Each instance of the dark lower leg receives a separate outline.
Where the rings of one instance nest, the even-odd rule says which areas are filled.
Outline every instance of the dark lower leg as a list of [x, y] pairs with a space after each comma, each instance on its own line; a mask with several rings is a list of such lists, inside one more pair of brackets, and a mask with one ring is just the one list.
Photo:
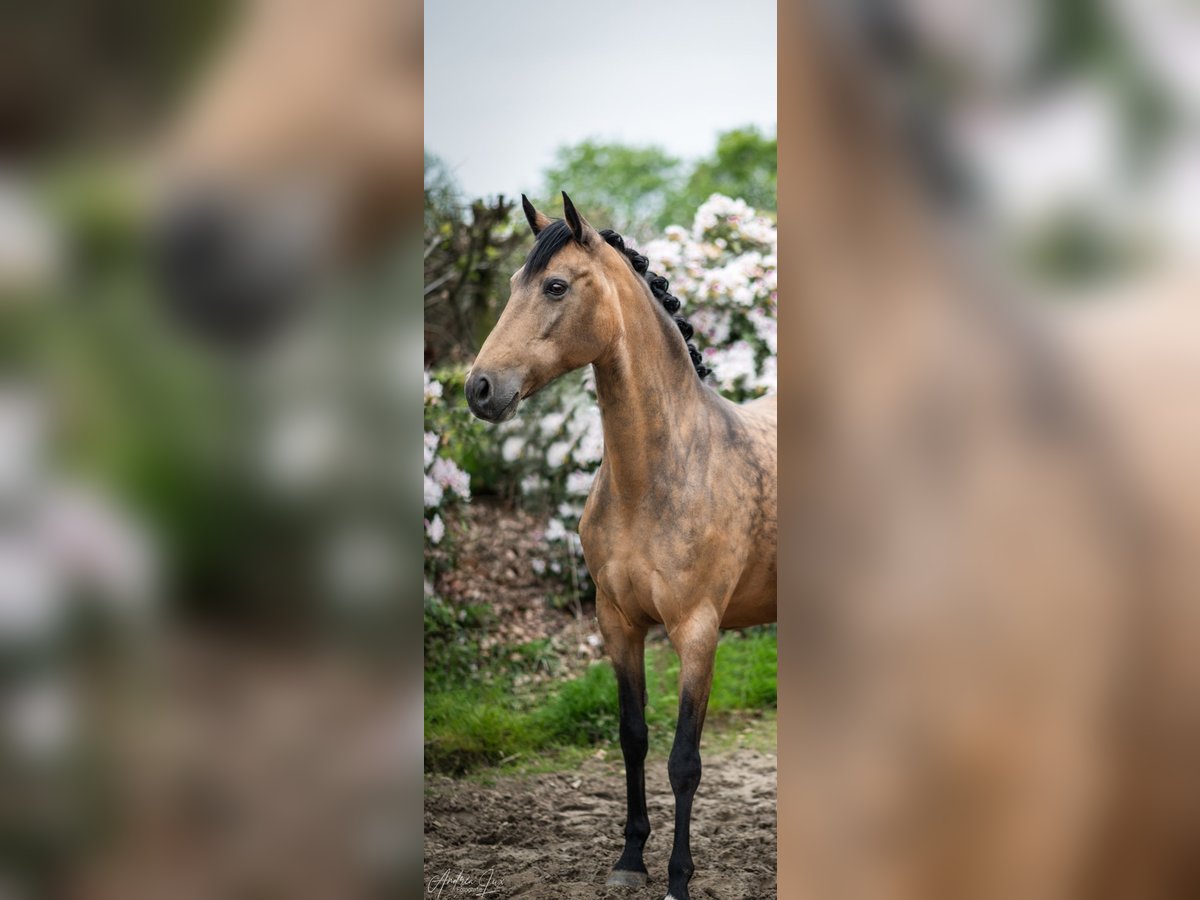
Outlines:
[[675, 739], [668, 763], [668, 772], [676, 803], [675, 816], [674, 842], [668, 868], [670, 896], [676, 900], [688, 900], [688, 885], [694, 870], [690, 849], [690, 821], [694, 796], [701, 777], [700, 737], [707, 698], [707, 690], [701, 699], [684, 687], [681, 691], [679, 716]]
[[627, 813], [624, 848], [614, 870], [644, 873], [643, 850], [650, 831], [650, 825], [646, 806], [644, 768], [648, 744], [648, 732], [644, 715], [644, 677], [640, 669], [634, 672], [617, 672], [620, 706], [620, 739], [626, 772], [627, 792]]

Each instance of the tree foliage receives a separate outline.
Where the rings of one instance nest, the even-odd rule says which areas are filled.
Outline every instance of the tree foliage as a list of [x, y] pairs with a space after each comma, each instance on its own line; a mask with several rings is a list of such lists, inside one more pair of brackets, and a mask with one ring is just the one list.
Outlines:
[[654, 145], [635, 146], [590, 140], [559, 148], [552, 165], [544, 172], [539, 202], [552, 209], [559, 201], [559, 191], [567, 190], [578, 207], [585, 210], [596, 224], [610, 227], [642, 241], [658, 235], [667, 225], [690, 221], [696, 209], [715, 192], [745, 200], [756, 209], [773, 212], [776, 208], [776, 139], [749, 125], [719, 134], [713, 153], [692, 162], [685, 162]]
[[744, 127], [720, 133], [713, 153], [697, 162], [682, 188], [668, 204], [658, 222], [661, 226], [689, 221], [695, 210], [711, 196], [717, 193], [744, 200], [750, 206], [761, 211], [776, 211], [777, 155], [777, 141], [775, 137], [765, 135], [756, 127]]
[[684, 178], [682, 161], [656, 146], [638, 146], [586, 140], [576, 144], [560, 147], [551, 166], [545, 170], [538, 206], [552, 209], [559, 201], [560, 191], [566, 190], [580, 209], [598, 223], [624, 232], [641, 233], [660, 221], [666, 209], [675, 203]]
[[[560, 191], [566, 190], [597, 227], [611, 227], [643, 245], [661, 236], [668, 224], [691, 224], [696, 211], [715, 193], [745, 200], [749, 205], [769, 215], [776, 209], [776, 139], [751, 126], [720, 133], [712, 153], [689, 164], [654, 145], [638, 146], [590, 139], [560, 148], [542, 177], [542, 189], [533, 202], [548, 212], [560, 207]], [[426, 363], [439, 365], [471, 358], [498, 315], [507, 294], [505, 280], [519, 265], [530, 238], [517, 202], [503, 197], [474, 200], [463, 196], [451, 170], [436, 155], [425, 153], [425, 285]]]

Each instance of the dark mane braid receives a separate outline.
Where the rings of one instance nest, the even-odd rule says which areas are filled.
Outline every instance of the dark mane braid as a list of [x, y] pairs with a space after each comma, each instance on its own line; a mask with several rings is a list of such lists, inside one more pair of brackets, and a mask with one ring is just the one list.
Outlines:
[[668, 292], [669, 283], [667, 278], [648, 270], [648, 258], [627, 246], [621, 236], [611, 229], [605, 229], [599, 233], [607, 243], [625, 255], [629, 260], [636, 272], [644, 278], [654, 296], [673, 319], [683, 336], [693, 365], [698, 376], [703, 380], [712, 371], [702, 364], [702, 356], [691, 341], [694, 333], [693, 327], [682, 317], [677, 314], [681, 306], [680, 300]]

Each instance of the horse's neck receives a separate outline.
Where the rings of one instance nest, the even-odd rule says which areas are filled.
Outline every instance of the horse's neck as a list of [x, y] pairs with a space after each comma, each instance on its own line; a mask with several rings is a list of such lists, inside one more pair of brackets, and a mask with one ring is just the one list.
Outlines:
[[653, 480], [672, 469], [683, 456], [686, 442], [694, 438], [704, 418], [704, 391], [676, 328], [653, 307], [656, 302], [647, 291], [631, 288], [621, 291], [623, 328], [607, 353], [594, 363], [598, 401], [603, 424], [605, 461], [611, 478], [611, 487], [619, 496], [635, 500], [643, 495]]

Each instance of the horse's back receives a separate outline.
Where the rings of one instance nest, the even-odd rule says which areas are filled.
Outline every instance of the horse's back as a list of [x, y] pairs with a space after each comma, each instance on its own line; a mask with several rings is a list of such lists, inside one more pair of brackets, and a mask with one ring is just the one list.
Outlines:
[[773, 435], [777, 426], [777, 397], [774, 393], [745, 402], [738, 407], [746, 418], [752, 421], [760, 422], [769, 427]]

